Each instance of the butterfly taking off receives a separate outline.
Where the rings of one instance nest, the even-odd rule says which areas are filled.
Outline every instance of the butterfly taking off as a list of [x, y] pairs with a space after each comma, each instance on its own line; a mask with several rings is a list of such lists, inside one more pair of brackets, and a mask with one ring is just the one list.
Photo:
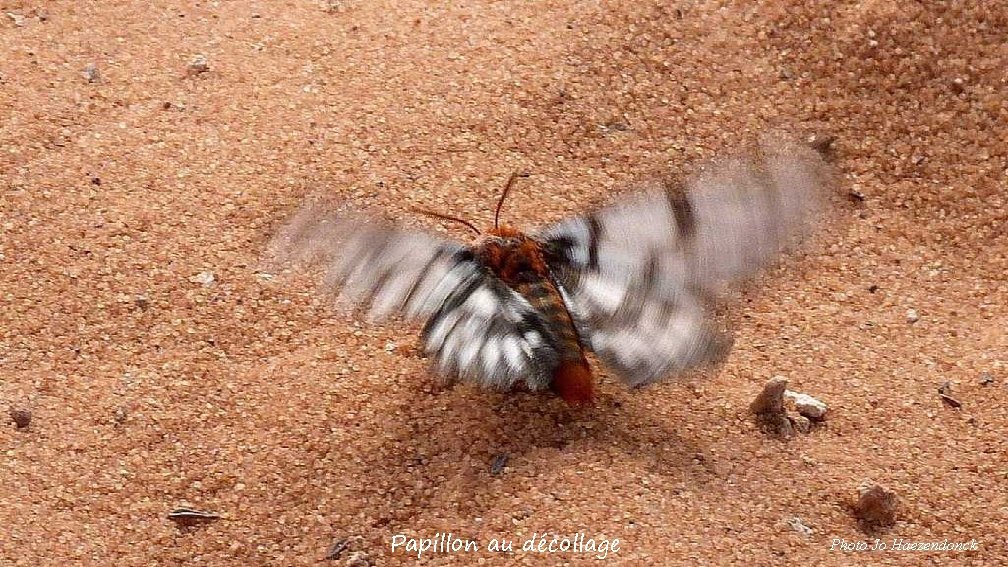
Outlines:
[[[426, 232], [398, 227], [356, 214], [326, 212], [317, 207], [304, 207], [273, 240], [270, 253], [276, 258], [322, 267], [328, 289], [339, 290], [342, 303], [361, 307], [372, 320], [395, 316], [424, 321], [422, 336], [425, 351], [440, 374], [497, 389], [551, 389], [570, 404], [589, 403], [593, 396], [593, 378], [584, 352], [590, 351], [631, 387], [645, 385], [701, 365], [724, 359], [732, 341], [709, 322], [712, 302], [725, 287], [755, 274], [802, 234], [821, 205], [829, 174], [819, 154], [790, 142], [764, 138], [749, 152], [719, 159], [680, 183], [657, 181], [641, 185], [609, 205], [527, 234], [498, 224], [471, 246]], [[433, 213], [439, 217], [477, 228], [463, 220]], [[498, 204], [497, 213], [513, 180], [513, 175]]]

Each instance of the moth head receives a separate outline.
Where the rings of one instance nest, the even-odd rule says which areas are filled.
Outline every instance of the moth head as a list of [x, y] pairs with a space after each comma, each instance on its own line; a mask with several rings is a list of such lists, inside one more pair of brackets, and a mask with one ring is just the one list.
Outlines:
[[488, 239], [493, 239], [504, 242], [511, 240], [519, 240], [523, 235], [521, 232], [511, 227], [504, 225], [506, 226], [498, 226], [488, 231], [487, 230]]
[[484, 238], [478, 243], [478, 247], [491, 257], [502, 254], [504, 250], [512, 250], [520, 247], [527, 237], [517, 230], [507, 226], [501, 226], [488, 230]]

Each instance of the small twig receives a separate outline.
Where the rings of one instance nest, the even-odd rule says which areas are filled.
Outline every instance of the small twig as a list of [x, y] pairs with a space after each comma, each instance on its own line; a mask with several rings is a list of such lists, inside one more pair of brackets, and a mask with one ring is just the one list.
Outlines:
[[938, 388], [938, 392], [943, 402], [954, 409], [959, 409], [963, 406], [961, 402], [951, 396], [951, 382], [946, 381]]
[[942, 401], [951, 407], [955, 409], [959, 409], [962, 407], [962, 403], [956, 399], [952, 397], [945, 394], [940, 394]]
[[340, 556], [350, 545], [350, 538], [343, 538], [338, 540], [331, 545], [324, 558], [326, 560], [337, 560]]
[[180, 507], [168, 513], [167, 518], [173, 521], [179, 526], [188, 527], [212, 522], [221, 519], [221, 515], [214, 513], [195, 510], [187, 507]]

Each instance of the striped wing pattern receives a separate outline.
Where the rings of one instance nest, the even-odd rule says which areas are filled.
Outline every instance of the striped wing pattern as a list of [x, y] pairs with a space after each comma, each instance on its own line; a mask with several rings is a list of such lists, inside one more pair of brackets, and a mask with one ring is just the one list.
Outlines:
[[546, 249], [550, 267], [587, 346], [629, 384], [639, 387], [692, 367], [721, 360], [729, 350], [730, 340], [713, 329], [708, 316], [708, 304], [727, 286], [756, 274], [801, 234], [820, 205], [827, 170], [816, 153], [785, 143], [763, 140], [753, 153], [717, 161], [679, 186], [657, 181], [598, 211], [567, 219], [535, 235]]
[[509, 389], [521, 381], [532, 391], [549, 387], [550, 374], [558, 361], [555, 339], [540, 314], [526, 299], [508, 287], [478, 262], [470, 248], [420, 231], [399, 228], [352, 214], [334, 215], [307, 207], [273, 240], [270, 253], [274, 259], [322, 268], [326, 288], [338, 292], [337, 304], [359, 308], [372, 321], [397, 316], [426, 322], [423, 331], [424, 350], [440, 373], [497, 389]]
[[[629, 385], [642, 386], [696, 366], [719, 361], [726, 355], [732, 342], [710, 323], [710, 304], [727, 286], [749, 277], [772, 262], [810, 223], [821, 203], [828, 171], [817, 153], [788, 143], [763, 139], [750, 154], [721, 159], [680, 184], [652, 181], [599, 210], [564, 220], [532, 236], [546, 260], [549, 275], [574, 322], [579, 340]], [[521, 383], [533, 391], [549, 387], [569, 340], [524, 293], [509, 286], [481, 261], [477, 250], [421, 231], [397, 227], [355, 214], [334, 214], [309, 205], [296, 215], [270, 244], [273, 258], [322, 268], [326, 287], [338, 296], [339, 303], [360, 309], [373, 321], [396, 315], [423, 322], [424, 349], [440, 373], [496, 389], [508, 389]]]

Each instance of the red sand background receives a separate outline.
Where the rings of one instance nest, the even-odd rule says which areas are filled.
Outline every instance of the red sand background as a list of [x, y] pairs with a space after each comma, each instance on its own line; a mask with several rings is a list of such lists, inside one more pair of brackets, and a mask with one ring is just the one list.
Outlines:
[[[273, 0], [225, 2], [0, 0], [0, 402], [34, 412], [30, 428], [0, 427], [0, 562], [4, 565], [316, 565], [334, 540], [360, 536], [336, 563], [413, 564], [409, 556], [389, 551], [392, 534], [525, 538], [536, 532], [604, 534], [622, 543], [604, 564], [998, 565], [1008, 561], [1007, 286], [1008, 8], [997, 2], [764, 2], [418, 2]], [[336, 315], [304, 278], [258, 276], [259, 257], [268, 239], [306, 196], [335, 193], [404, 218], [418, 205], [488, 223], [500, 185], [513, 170], [533, 172], [505, 215], [530, 226], [558, 220], [644, 173], [681, 169], [768, 127], [835, 135], [836, 162], [864, 202], [845, 206], [809, 247], [744, 294], [734, 311], [737, 345], [726, 367], [710, 380], [630, 391], [603, 375], [598, 408], [573, 412], [552, 398], [440, 388], [409, 350], [416, 328], [360, 326]], [[904, 502], [899, 522], [879, 537], [980, 542], [980, 551], [965, 554], [830, 552], [831, 539], [864, 540], [847, 506], [867, 478], [890, 486]], [[832, 405], [828, 426], [784, 444], [760, 434], [745, 412], [764, 380], [776, 374]], [[424, 565], [602, 564], [588, 556], [519, 554], [506, 558], [483, 552], [475, 556], [429, 555]], [[180, 504], [220, 513], [224, 520], [183, 533], [165, 515]], [[962, 409], [944, 407], [935, 389], [948, 380]], [[186, 68], [198, 53], [207, 56], [209, 71], [190, 77]], [[511, 457], [502, 475], [490, 475], [490, 462], [501, 452]], [[806, 538], [784, 524], [795, 515], [815, 531]], [[101, 77], [90, 83], [81, 73], [93, 62]], [[206, 270], [216, 279], [206, 286], [189, 279]]]

